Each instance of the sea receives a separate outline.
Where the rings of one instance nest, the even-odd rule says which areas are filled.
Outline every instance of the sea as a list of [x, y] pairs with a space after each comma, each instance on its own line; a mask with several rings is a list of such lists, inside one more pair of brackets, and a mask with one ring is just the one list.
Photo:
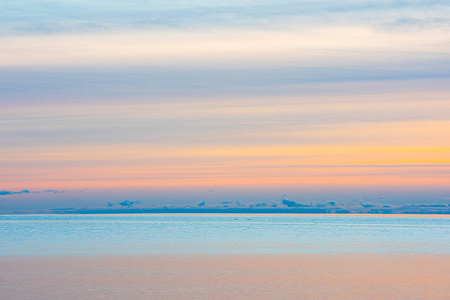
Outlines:
[[262, 214], [111, 214], [86, 215], [51, 214], [47, 215], [0, 215], [0, 299], [450, 299], [450, 217], [435, 215], [326, 215]]

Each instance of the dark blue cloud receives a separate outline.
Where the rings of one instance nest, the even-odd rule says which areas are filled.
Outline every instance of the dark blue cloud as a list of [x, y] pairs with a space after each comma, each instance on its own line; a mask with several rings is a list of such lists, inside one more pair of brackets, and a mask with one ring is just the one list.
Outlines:
[[302, 207], [309, 207], [309, 205], [304, 205], [300, 203], [290, 200], [284, 199], [282, 202], [282, 204], [286, 205], [286, 206], [295, 208]]
[[286, 205], [288, 207], [292, 208], [309, 207], [309, 205], [305, 205], [297, 202], [295, 201], [289, 200], [285, 198], [286, 196], [287, 195], [283, 195], [281, 199], [282, 200], [282, 204]]
[[368, 208], [375, 207], [375, 205], [371, 204], [360, 203], [361, 206], [365, 208]]
[[30, 192], [30, 191], [26, 189], [22, 189], [24, 190], [13, 192], [15, 191], [6, 191], [2, 190], [0, 191], [0, 195], [8, 195], [25, 194], [31, 194], [48, 193], [64, 193], [65, 191], [52, 190], [36, 191]]
[[51, 190], [45, 190], [42, 192], [47, 193], [63, 193], [66, 191]]
[[8, 195], [23, 194], [28, 194], [31, 192], [28, 190], [24, 189], [21, 191], [16, 192], [10, 191], [0, 191], [0, 195]]
[[143, 202], [141, 201], [134, 201], [126, 200], [122, 202], [117, 203], [121, 206], [124, 207], [131, 207], [135, 205], [140, 204]]

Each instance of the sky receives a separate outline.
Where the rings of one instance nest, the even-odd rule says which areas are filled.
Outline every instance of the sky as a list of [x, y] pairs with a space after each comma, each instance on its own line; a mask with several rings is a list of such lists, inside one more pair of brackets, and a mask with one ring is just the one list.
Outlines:
[[391, 204], [418, 203], [450, 203], [450, 6], [448, 1], [403, 1], [381, 0], [305, 1], [265, 0], [215, 1], [27, 0], [17, 1], [5, 0], [0, 14], [0, 211], [64, 207], [99, 207], [128, 200], [145, 206], [215, 204], [225, 201], [247, 205], [263, 201], [270, 203], [287, 197], [298, 202], [375, 202]]

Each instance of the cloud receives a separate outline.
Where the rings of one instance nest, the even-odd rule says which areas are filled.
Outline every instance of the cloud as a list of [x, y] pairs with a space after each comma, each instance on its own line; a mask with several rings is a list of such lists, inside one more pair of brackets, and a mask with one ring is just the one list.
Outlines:
[[286, 195], [283, 195], [281, 199], [283, 204], [291, 208], [305, 207], [309, 207], [309, 205], [305, 205], [291, 200], [285, 199]]
[[129, 208], [135, 205], [140, 204], [143, 202], [141, 201], [134, 201], [126, 200], [122, 202], [119, 202], [118, 204], [123, 207], [127, 207]]
[[65, 191], [51, 190], [45, 190], [42, 192], [47, 193], [56, 193], [54, 194], [59, 193], [65, 193]]
[[2, 190], [0, 191], [0, 195], [8, 195], [25, 194], [31, 194], [48, 193], [65, 193], [65, 191], [51, 190], [38, 191], [34, 191], [30, 192], [29, 190], [25, 189], [23, 189], [23, 190], [15, 192], [13, 191], [6, 191]]
[[65, 211], [74, 210], [74, 207], [69, 207], [67, 208], [54, 208], [50, 210], [52, 211]]
[[110, 31], [120, 29], [147, 28], [181, 28], [210, 27], [216, 25], [231, 27], [249, 26], [254, 27], [269, 26], [282, 20], [286, 24], [292, 24], [309, 28], [318, 22], [335, 24], [344, 22], [356, 25], [363, 23], [377, 24], [388, 22], [394, 30], [399, 26], [411, 26], [418, 22], [414, 19], [420, 18], [421, 21], [436, 22], [435, 18], [446, 20], [448, 10], [445, 1], [370, 1], [366, 0], [358, 1], [350, 0], [338, 1], [276, 1], [272, 0], [258, 1], [243, 0], [235, 2], [229, 1], [189, 1], [189, 5], [184, 1], [156, 1], [157, 5], [148, 5], [146, 1], [136, 1], [130, 6], [126, 0], [115, 0], [113, 8], [100, 5], [101, 1], [96, 1], [97, 5], [92, 5], [92, 1], [81, 0], [71, 1], [45, 0], [46, 5], [40, 5], [40, 1], [26, 0], [20, 1], [3, 1], [0, 13], [0, 26], [2, 33], [13, 34], [21, 33], [36, 34], [54, 34], [82, 32], [96, 30]]
[[198, 204], [199, 208], [200, 207], [205, 205], [207, 203], [204, 201]]
[[289, 207], [309, 207], [308, 205], [304, 205], [300, 203], [294, 201], [288, 200], [287, 201], [286, 199], [282, 201], [282, 205], [283, 204]]
[[28, 194], [31, 192], [28, 190], [24, 189], [21, 191], [16, 192], [10, 191], [0, 191], [0, 195], [8, 195], [23, 194]]
[[365, 208], [369, 208], [376, 207], [376, 205], [370, 204], [360, 203], [361, 206]]
[[[201, 29], [162, 29], [64, 34], [56, 36], [43, 34], [39, 35], [21, 35], [1, 38], [4, 50], [0, 54], [0, 59], [3, 67], [10, 66], [77, 66], [104, 65], [135, 66], [146, 64], [152, 67], [161, 66], [203, 66], [207, 67], [218, 66], [264, 66], [289, 65], [341, 68], [345, 66], [364, 66], [378, 69], [382, 66], [394, 68], [399, 71], [411, 67], [411, 61], [420, 61], [430, 63], [430, 60], [447, 60], [446, 44], [449, 40], [442, 29], [418, 31], [389, 31], [381, 32], [366, 25], [358, 27], [338, 24], [321, 27], [265, 30], [249, 28], [232, 29], [228, 28]], [[358, 56], [353, 55], [358, 51]]]
[[444, 204], [422, 204], [417, 206], [421, 207], [446, 207], [446, 205]]

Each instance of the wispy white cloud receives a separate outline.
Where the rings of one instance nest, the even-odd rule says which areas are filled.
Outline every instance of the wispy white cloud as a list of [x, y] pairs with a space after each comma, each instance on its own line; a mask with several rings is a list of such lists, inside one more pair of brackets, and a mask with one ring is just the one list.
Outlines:
[[119, 66], [136, 65], [159, 66], [201, 66], [205, 67], [230, 66], [234, 67], [246, 65], [256, 67], [261, 64], [267, 67], [280, 65], [289, 66], [295, 65], [305, 67], [341, 67], [352, 68], [368, 66], [378, 69], [382, 68], [394, 70], [412, 63], [413, 68], [424, 61], [435, 66], [438, 61], [447, 61], [450, 36], [442, 30], [428, 30], [421, 32], [378, 32], [368, 27], [343, 27], [332, 26], [305, 30], [262, 31], [241, 29], [237, 30], [216, 29], [208, 30], [169, 30], [139, 31], [70, 35], [39, 35], [16, 37], [5, 37], [1, 39], [0, 56], [0, 67], [21, 66], [75, 66], [104, 65]]
[[4, 2], [0, 14], [0, 24], [4, 35], [29, 33], [36, 34], [52, 34], [66, 32], [88, 32], [94, 30], [112, 31], [122, 28], [168, 28], [209, 27], [213, 25], [219, 25], [229, 27], [240, 27], [244, 26], [257, 28], [268, 27], [281, 20], [290, 23], [294, 22], [304, 27], [309, 25], [329, 23], [354, 24], [369, 23], [376, 26], [386, 24], [395, 24], [410, 27], [417, 27], [411, 22], [404, 23], [405, 19], [421, 20], [422, 25], [433, 26], [433, 20], [448, 18], [449, 6], [446, 1], [374, 1], [370, 0], [362, 1], [345, 0], [337, 2], [333, 1], [292, 1], [288, 0], [242, 1], [138, 1], [129, 2], [121, 0], [103, 1], [65, 1], [49, 0], [44, 2], [29, 0]]

